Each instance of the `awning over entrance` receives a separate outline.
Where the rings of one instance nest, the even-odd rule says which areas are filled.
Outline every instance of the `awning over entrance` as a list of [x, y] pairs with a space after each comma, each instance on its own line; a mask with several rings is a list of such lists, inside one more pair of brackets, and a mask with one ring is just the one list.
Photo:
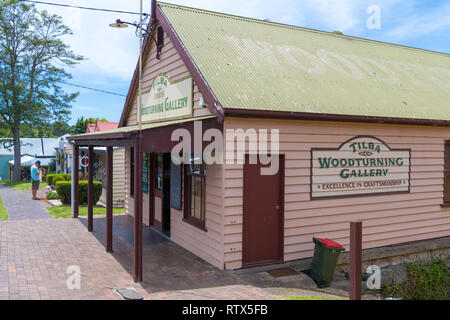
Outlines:
[[[202, 141], [202, 150], [210, 141], [203, 142], [203, 133], [209, 129], [218, 129], [223, 132], [223, 124], [219, 122], [214, 115], [182, 119], [167, 121], [143, 124], [140, 131], [137, 125], [119, 128], [111, 130], [72, 136], [67, 138], [73, 145], [73, 173], [79, 172], [79, 152], [81, 147], [88, 147], [88, 231], [93, 232], [93, 215], [94, 199], [93, 195], [94, 147], [106, 147], [107, 159], [106, 168], [107, 176], [106, 199], [107, 208], [106, 221], [106, 252], [112, 252], [113, 194], [113, 147], [131, 147], [134, 162], [133, 177], [134, 201], [134, 246], [133, 275], [136, 282], [142, 282], [142, 246], [143, 206], [142, 184], [143, 176], [143, 153], [170, 153], [179, 141], [171, 141], [172, 133], [178, 129], [183, 129], [189, 132], [191, 139], [192, 150], [195, 150], [195, 141]], [[72, 213], [74, 218], [78, 218], [79, 210], [79, 174], [72, 174]]]
[[[139, 128], [138, 124], [133, 126], [122, 127], [115, 129], [77, 135], [74, 135], [67, 138], [70, 141], [82, 141], [102, 139], [114, 139], [129, 138], [134, 133], [139, 132]], [[142, 124], [141, 129], [142, 131], [181, 124], [197, 121], [201, 121], [215, 118], [215, 116], [208, 115], [208, 116], [199, 117], [193, 118], [180, 119], [168, 121], [150, 123]]]

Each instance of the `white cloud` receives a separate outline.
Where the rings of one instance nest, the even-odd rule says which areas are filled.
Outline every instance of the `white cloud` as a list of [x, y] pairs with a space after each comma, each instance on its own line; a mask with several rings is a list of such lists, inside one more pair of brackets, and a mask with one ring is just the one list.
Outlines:
[[[74, 73], [78, 78], [82, 76], [94, 79], [105, 77], [111, 77], [123, 80], [131, 79], [137, 61], [138, 51], [138, 40], [132, 27], [123, 30], [110, 28], [109, 24], [118, 18], [132, 22], [138, 20], [138, 16], [124, 14], [71, 9], [45, 5], [37, 5], [39, 9], [44, 9], [62, 16], [64, 23], [72, 27], [74, 35], [65, 39], [75, 52], [84, 56], [87, 60], [78, 65]], [[365, 25], [365, 21], [361, 21], [361, 13], [365, 14], [365, 1], [339, 0], [332, 1], [324, 0], [280, 0], [276, 1], [264, 0], [229, 0], [225, 1], [205, 0], [165, 0], [168, 2], [210, 10], [262, 19], [269, 19], [273, 21], [296, 25], [310, 26], [328, 31], [340, 30], [345, 32], [353, 29], [353, 34], [358, 33], [357, 26]], [[94, 1], [74, 0], [69, 3], [76, 6], [87, 6], [137, 12], [139, 11], [139, 0], [98, 0]], [[144, 11], [149, 13], [151, 1], [147, 0], [144, 3]]]
[[270, 19], [277, 22], [292, 24], [301, 25], [307, 22], [313, 21], [326, 27], [328, 31], [333, 31], [337, 29], [344, 31], [350, 29], [360, 22], [357, 16], [356, 9], [361, 5], [357, 1], [351, 0], [336, 0], [332, 1], [326, 0], [279, 0], [275, 1], [263, 0], [252, 0], [242, 1], [234, 0], [222, 1], [200, 0], [166, 0], [166, 2], [190, 6], [210, 10], [233, 14], [260, 19]]
[[[45, 5], [36, 5], [40, 10], [44, 9], [52, 13], [58, 14], [63, 18], [63, 22], [72, 28], [74, 35], [66, 37], [64, 41], [69, 44], [75, 53], [83, 55], [87, 60], [76, 67], [76, 74], [80, 73], [86, 76], [96, 77], [100, 75], [107, 77], [113, 77], [123, 79], [130, 79], [136, 65], [139, 46], [137, 37], [135, 36], [134, 29], [128, 28], [123, 30], [110, 28], [109, 24], [119, 18], [123, 20], [132, 22], [139, 19], [139, 15], [130, 15], [124, 14], [71, 9]], [[73, 5], [122, 10], [135, 12], [139, 12], [139, 1], [99, 0], [92, 2], [78, 0], [69, 2]], [[145, 1], [146, 5], [145, 10], [149, 13], [150, 1]]]
[[[340, 30], [346, 34], [379, 39], [385, 41], [401, 42], [408, 38], [408, 44], [412, 45], [434, 34], [448, 36], [450, 27], [450, 5], [444, 5], [439, 8], [431, 0], [429, 6], [437, 8], [432, 11], [417, 0], [406, 1], [398, 0], [244, 0], [163, 0], [162, 1], [214, 11], [261, 19], [268, 19], [277, 22], [329, 31]], [[123, 30], [110, 28], [109, 24], [119, 18], [123, 20], [133, 22], [138, 19], [138, 15], [132, 15], [72, 9], [43, 5], [36, 5], [40, 10], [44, 9], [62, 16], [64, 22], [73, 29], [74, 35], [64, 39], [71, 47], [73, 51], [84, 56], [88, 59], [70, 70], [74, 76], [74, 83], [121, 93], [126, 93], [137, 62], [138, 54], [138, 39], [135, 35], [134, 28], [128, 28]], [[110, 119], [117, 120], [125, 98], [111, 96], [71, 87], [70, 90], [78, 90], [82, 93], [79, 99], [74, 105], [74, 119], [80, 115], [101, 116], [107, 114]], [[139, 0], [47, 0], [56, 3], [69, 3], [73, 5], [139, 12]], [[371, 4], [381, 7], [382, 31], [372, 32], [366, 28], [367, 14], [366, 10]], [[151, 0], [144, 0], [144, 11], [150, 13]], [[442, 41], [436, 45], [444, 46], [440, 51], [448, 51], [448, 45]], [[427, 45], [434, 46], [433, 42]]]
[[[398, 0], [279, 0], [275, 1], [269, 0], [164, 0], [168, 2], [215, 11], [261, 19], [271, 19], [272, 21], [320, 29], [327, 31], [339, 30], [350, 35], [360, 35], [367, 36], [366, 21], [368, 17], [366, 11], [367, 7], [371, 5], [379, 5], [382, 11], [383, 34], [386, 38], [399, 39], [406, 37], [423, 35], [448, 28], [450, 24], [450, 6], [439, 8], [425, 16], [417, 14], [412, 16], [406, 23], [393, 29], [384, 29], [387, 24], [392, 28], [398, 16], [405, 16], [405, 12], [397, 11], [402, 8], [411, 8], [413, 4]], [[102, 85], [111, 78], [121, 81], [129, 81], [136, 65], [138, 53], [138, 40], [134, 32], [134, 28], [128, 28], [123, 30], [110, 28], [109, 24], [118, 18], [132, 22], [138, 19], [138, 16], [122, 14], [62, 8], [38, 4], [38, 8], [61, 15], [64, 22], [73, 28], [74, 35], [65, 39], [75, 52], [84, 56], [88, 59], [77, 66], [73, 72], [78, 81], [81, 77], [87, 77], [90, 83], [98, 83]], [[80, 0], [74, 0], [69, 3], [75, 5], [139, 12], [139, 0], [98, 0], [94, 1]], [[144, 11], [150, 13], [151, 0], [144, 0]]]
[[443, 31], [448, 33], [450, 29], [450, 4], [445, 4], [440, 7], [434, 9], [424, 14], [413, 14], [408, 19], [398, 26], [391, 29], [387, 34], [388, 37], [399, 40], [417, 37], [422, 37], [431, 34]]
[[323, 0], [306, 0], [302, 6], [304, 9], [304, 14], [310, 19], [314, 19], [322, 24], [330, 31], [339, 30], [344, 32], [353, 28], [360, 23], [356, 9], [355, 2], [350, 0], [331, 1]]

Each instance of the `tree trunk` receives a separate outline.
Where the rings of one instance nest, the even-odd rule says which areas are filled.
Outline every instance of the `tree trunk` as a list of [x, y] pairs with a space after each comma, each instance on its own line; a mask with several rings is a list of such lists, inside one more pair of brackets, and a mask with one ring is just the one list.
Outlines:
[[14, 151], [14, 164], [12, 172], [12, 181], [21, 181], [21, 151], [20, 136], [20, 132], [19, 125], [16, 124], [13, 130]]

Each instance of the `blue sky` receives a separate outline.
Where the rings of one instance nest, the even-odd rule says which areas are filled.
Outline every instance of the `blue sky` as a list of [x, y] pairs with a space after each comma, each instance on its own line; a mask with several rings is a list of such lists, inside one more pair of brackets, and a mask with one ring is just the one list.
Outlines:
[[[339, 30], [348, 35], [389, 42], [443, 52], [450, 54], [450, 1], [446, 0], [421, 1], [417, 0], [305, 0], [226, 0], [166, 0], [165, 2], [180, 4], [194, 7], [278, 22], [327, 31]], [[87, 60], [70, 70], [73, 76], [70, 82], [81, 85], [114, 92], [126, 95], [138, 57], [138, 40], [133, 29], [113, 29], [107, 26], [118, 18], [127, 21], [137, 21], [138, 16], [124, 14], [89, 11], [42, 5], [36, 7], [62, 16], [64, 23], [71, 27], [74, 34], [64, 39], [76, 53], [83, 55]], [[72, 109], [71, 125], [81, 116], [106, 118], [110, 121], [118, 121], [125, 101], [125, 97], [110, 95], [66, 86], [67, 92], [79, 91], [80, 95]], [[139, 0], [74, 0], [70, 1], [56, 0], [45, 0], [54, 3], [69, 3], [75, 5], [139, 12]], [[374, 5], [381, 9], [381, 28], [369, 30], [366, 22], [372, 13], [368, 14], [367, 9]], [[150, 0], [145, 0], [144, 11], [150, 12]]]

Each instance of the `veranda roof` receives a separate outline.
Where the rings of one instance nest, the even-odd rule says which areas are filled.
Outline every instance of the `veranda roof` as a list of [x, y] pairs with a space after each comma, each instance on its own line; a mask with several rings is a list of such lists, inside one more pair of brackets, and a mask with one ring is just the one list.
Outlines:
[[[68, 140], [77, 140], [100, 139], [104, 139], [109, 137], [113, 135], [136, 132], [140, 129], [138, 125], [132, 125], [134, 126], [129, 126], [117, 128], [112, 130], [107, 130], [99, 132], [85, 133], [86, 134], [75, 135], [68, 137]], [[180, 119], [167, 121], [150, 123], [142, 124], [141, 130], [146, 130], [154, 128], [178, 124], [195, 121], [200, 121], [215, 118], [215, 116], [206, 116], [192, 118]]]

